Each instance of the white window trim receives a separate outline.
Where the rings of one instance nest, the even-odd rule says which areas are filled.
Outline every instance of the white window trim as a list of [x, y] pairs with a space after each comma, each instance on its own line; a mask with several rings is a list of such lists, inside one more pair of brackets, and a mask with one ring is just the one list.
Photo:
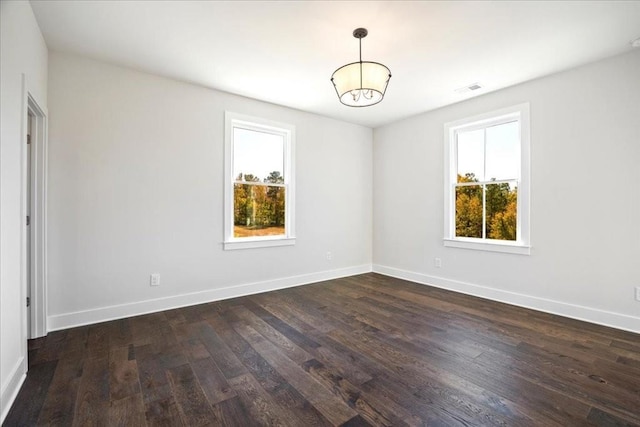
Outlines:
[[[444, 246], [467, 249], [529, 255], [531, 246], [530, 241], [530, 112], [529, 102], [444, 124], [444, 169], [445, 173], [444, 186]], [[518, 240], [514, 242], [507, 241], [462, 237], [455, 237], [455, 195], [454, 185], [457, 181], [456, 170], [452, 163], [456, 160], [455, 132], [462, 129], [471, 130], [506, 121], [517, 117], [520, 124], [520, 162], [517, 211], [518, 215], [517, 232]]]
[[[225, 172], [224, 187], [224, 239], [223, 246], [225, 250], [230, 250], [269, 247], [295, 245], [295, 126], [251, 116], [225, 111], [225, 161], [224, 168]], [[233, 127], [240, 127], [261, 132], [273, 133], [284, 136], [284, 169], [283, 173], [286, 187], [285, 198], [285, 236], [269, 236], [242, 238], [233, 237], [234, 223], [234, 216], [233, 191], [235, 179], [233, 175]]]

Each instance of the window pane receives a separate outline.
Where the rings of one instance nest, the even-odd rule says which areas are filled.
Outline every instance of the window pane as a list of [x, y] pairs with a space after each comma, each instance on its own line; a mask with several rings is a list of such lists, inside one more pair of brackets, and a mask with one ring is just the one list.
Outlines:
[[462, 186], [456, 187], [456, 237], [467, 237], [482, 238], [483, 209], [482, 196], [482, 185], [474, 186]]
[[475, 131], [457, 132], [457, 166], [458, 182], [471, 182], [480, 180], [484, 180], [484, 130], [480, 129]]
[[485, 180], [496, 180], [513, 179], [518, 177], [519, 165], [519, 148], [520, 144], [519, 139], [519, 122], [512, 122], [486, 128], [486, 167]]
[[279, 236], [285, 234], [285, 188], [277, 186], [238, 184], [234, 184], [234, 238], [262, 236]]
[[516, 240], [517, 220], [517, 187], [509, 183], [502, 183], [500, 184], [490, 184], [486, 185], [486, 194], [485, 198], [486, 204], [486, 235], [488, 239], [507, 240]]
[[[281, 135], [277, 135], [239, 128], [234, 128], [233, 143], [233, 175], [236, 180], [256, 181], [265, 182], [277, 182], [277, 176], [281, 179], [284, 175], [284, 137]], [[267, 180], [271, 174], [276, 180]]]

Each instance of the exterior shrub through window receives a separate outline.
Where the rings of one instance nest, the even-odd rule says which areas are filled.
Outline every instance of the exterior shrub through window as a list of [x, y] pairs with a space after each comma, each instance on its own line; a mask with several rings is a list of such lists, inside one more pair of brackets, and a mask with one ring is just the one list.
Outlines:
[[226, 181], [227, 185], [225, 203], [226, 216], [225, 227], [225, 249], [293, 244], [293, 170], [292, 159], [294, 131], [293, 126], [268, 121], [227, 112], [226, 117]]
[[[448, 156], [446, 163], [445, 245], [481, 249], [496, 250], [495, 246], [490, 247], [477, 245], [486, 243], [528, 247], [528, 172], [529, 168], [528, 127], [528, 105], [522, 105], [494, 113], [445, 125], [446, 152]], [[476, 246], [464, 246], [466, 241]], [[457, 242], [447, 245], [447, 240]]]

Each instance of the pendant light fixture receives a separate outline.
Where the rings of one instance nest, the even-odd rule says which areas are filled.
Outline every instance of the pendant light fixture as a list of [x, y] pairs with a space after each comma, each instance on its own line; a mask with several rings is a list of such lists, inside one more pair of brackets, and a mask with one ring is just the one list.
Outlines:
[[359, 51], [360, 53], [359, 62], [350, 63], [339, 68], [333, 73], [331, 80], [341, 103], [348, 106], [355, 107], [364, 107], [373, 105], [379, 103], [383, 98], [389, 81], [391, 77], [390, 70], [382, 64], [376, 62], [362, 61], [362, 38], [366, 37], [368, 33], [367, 29], [363, 28], [358, 28], [353, 31], [353, 36], [359, 40]]

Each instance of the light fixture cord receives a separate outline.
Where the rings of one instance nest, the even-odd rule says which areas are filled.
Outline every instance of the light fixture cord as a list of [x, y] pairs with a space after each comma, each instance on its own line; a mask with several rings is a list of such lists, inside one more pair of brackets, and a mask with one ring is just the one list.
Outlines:
[[361, 48], [362, 38], [359, 38], [359, 59], [360, 65], [360, 89], [362, 92], [363, 86], [362, 80], [363, 82], [362, 73], [363, 73], [362, 68], [363, 68], [362, 63], [362, 59]]

